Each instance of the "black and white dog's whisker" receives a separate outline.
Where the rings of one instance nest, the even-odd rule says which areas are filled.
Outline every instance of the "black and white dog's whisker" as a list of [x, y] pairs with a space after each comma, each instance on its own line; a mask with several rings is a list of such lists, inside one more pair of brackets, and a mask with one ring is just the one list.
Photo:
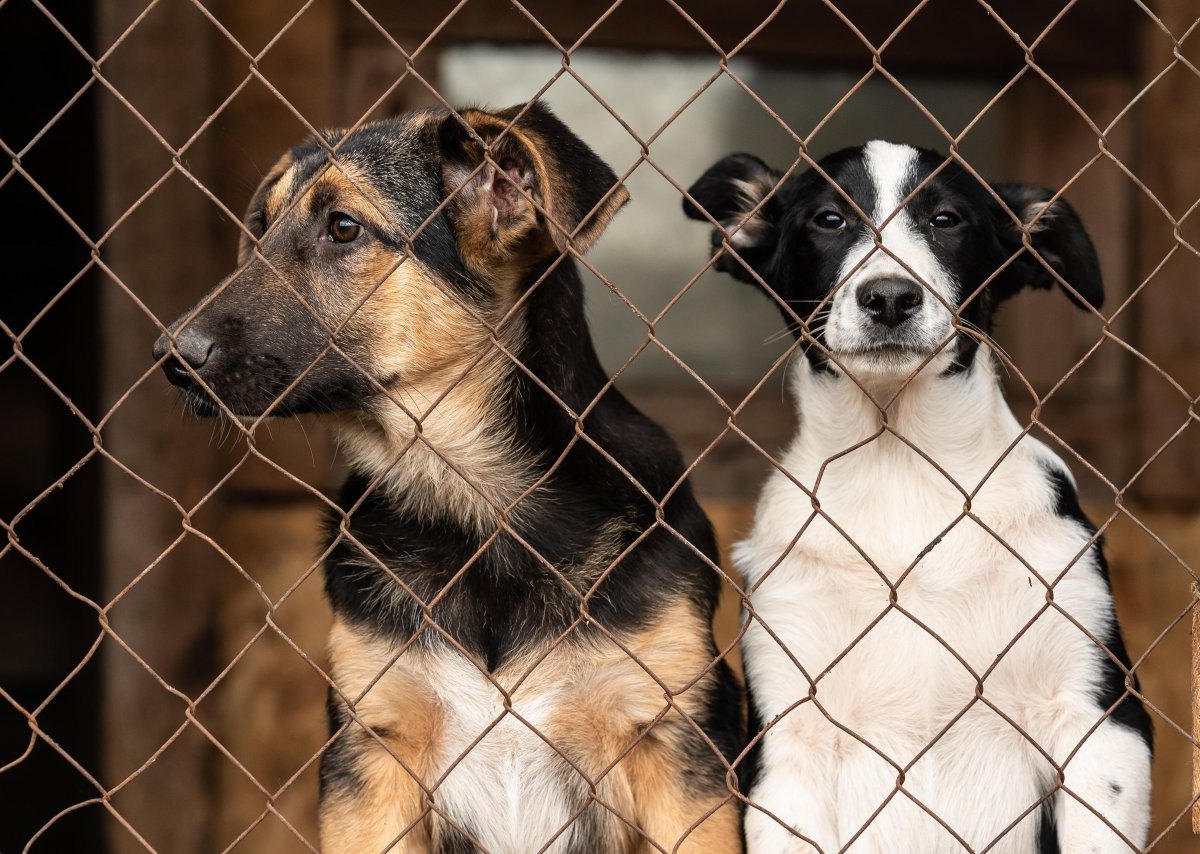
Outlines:
[[[1096, 253], [1076, 213], [1048, 190], [1021, 184], [982, 185], [964, 169], [933, 152], [881, 141], [827, 156], [819, 165], [879, 228], [878, 234], [817, 171], [783, 177], [750, 155], [733, 155], [716, 163], [689, 191], [731, 233], [730, 243], [753, 271], [724, 257], [717, 267], [747, 282], [765, 281], [790, 326], [792, 307], [828, 299], [827, 320], [804, 333], [814, 339], [791, 373], [800, 429], [764, 488], [751, 535], [733, 550], [758, 618], [748, 624], [743, 645], [754, 729], [767, 729], [741, 776], [749, 785], [746, 830], [749, 854], [822, 850], [864, 852], [957, 852], [968, 846], [1008, 854], [1128, 851], [1145, 843], [1149, 820], [1151, 724], [1138, 695], [1117, 622], [1103, 554], [1063, 460], [1021, 428], [1002, 396], [997, 369], [1009, 360], [989, 337], [996, 307], [1025, 287], [1051, 288], [1060, 276], [1088, 306], [1099, 307], [1104, 293]], [[1040, 578], [1054, 580], [1052, 609]], [[802, 530], [817, 501], [822, 513]], [[972, 518], [963, 515], [964, 495], [970, 495]], [[904, 794], [897, 795], [897, 769], [902, 767]], [[1024, 227], [995, 201], [992, 188]]]

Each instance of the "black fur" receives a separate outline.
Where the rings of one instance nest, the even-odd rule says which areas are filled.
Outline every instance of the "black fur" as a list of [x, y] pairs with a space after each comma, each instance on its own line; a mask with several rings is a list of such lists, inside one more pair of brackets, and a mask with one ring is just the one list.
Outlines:
[[1054, 794], [1041, 803], [1038, 813], [1038, 819], [1037, 854], [1061, 854], [1061, 848], [1059, 843], [1056, 825], [1056, 816], [1054, 804]]
[[[760, 736], [750, 747], [742, 761], [735, 770], [737, 771], [739, 791], [746, 795], [750, 793], [757, 779], [760, 766], [763, 740]], [[747, 681], [744, 691], [746, 697], [747, 717], [747, 732], [750, 739], [757, 737], [764, 731], [766, 725], [755, 703], [751, 684]], [[744, 845], [747, 840], [743, 839]]]
[[[1111, 615], [1112, 627], [1108, 636], [1099, 638], [1107, 651], [1101, 651], [1100, 671], [1102, 676], [1095, 697], [1099, 710], [1105, 712], [1112, 708], [1111, 720], [1135, 730], [1153, 752], [1152, 721], [1141, 700], [1126, 691], [1126, 674], [1131, 664], [1114, 609]], [[1083, 511], [1073, 484], [1062, 471], [1045, 465], [1046, 474], [1058, 497], [1056, 513], [1079, 524], [1092, 537], [1098, 530]], [[1103, 578], [1109, 583], [1109, 572], [1103, 549], [1103, 537], [1099, 537], [1091, 548], [1092, 555]], [[1133, 674], [1132, 684], [1135, 691], [1140, 691], [1138, 676]]]
[[[339, 539], [326, 563], [326, 588], [335, 612], [352, 622], [402, 641], [423, 625], [422, 608], [479, 549], [484, 536], [448, 516], [435, 525], [400, 511], [379, 492], [370, 494], [350, 518], [350, 534], [416, 593], [422, 604], [405, 594], [392, 576], [345, 538]], [[579, 617], [582, 603], [541, 561], [506, 532], [489, 545], [432, 611], [435, 622], [491, 671], [519, 649], [557, 636]], [[587, 443], [578, 441], [543, 487], [554, 501], [532, 500], [513, 520], [522, 538], [580, 588], [592, 583], [570, 569], [579, 556], [591, 553], [598, 533], [615, 519], [623, 521], [622, 548], [655, 524], [655, 507], [627, 477]], [[720, 584], [714, 571], [675, 535], [659, 527], [624, 557], [587, 603], [589, 617], [609, 630], [632, 629], [649, 622], [665, 605], [686, 596], [711, 617]], [[528, 343], [518, 358], [576, 412], [584, 409], [607, 381], [585, 325], [581, 282], [573, 265], [560, 265], [530, 297]], [[584, 430], [658, 501], [683, 476], [684, 464], [668, 435], [610, 388], [584, 421]], [[513, 412], [522, 446], [536, 452], [540, 465], [549, 468], [574, 435], [574, 420], [523, 372], [513, 372], [511, 386], [503, 391]], [[665, 522], [715, 564], [718, 554], [709, 522], [685, 482], [663, 506]], [[719, 685], [706, 726], [729, 760], [740, 750], [741, 722], [728, 710], [737, 703], [737, 686], [724, 662], [718, 667]], [[339, 502], [347, 510], [357, 502], [370, 478], [352, 472]], [[420, 642], [441, 645], [445, 639], [427, 628]]]
[[[511, 321], [525, 325], [514, 357], [574, 412], [590, 409], [581, 429], [601, 450], [578, 438], [579, 426], [525, 370], [513, 369], [488, 395], [510, 422], [515, 447], [546, 480], [508, 519], [515, 533], [484, 531], [450, 507], [414, 510], [371, 486], [378, 471], [352, 471], [340, 495], [342, 513], [329, 516], [325, 586], [336, 617], [365, 636], [437, 647], [460, 646], [482, 667], [492, 672], [523, 651], [542, 648], [583, 617], [576, 637], [647, 627], [681, 599], [709, 626], [718, 598], [717, 549], [710, 523], [692, 494], [679, 451], [664, 431], [607, 384], [586, 323], [582, 284], [573, 260], [554, 263], [566, 237], [543, 222], [549, 240], [530, 238], [511, 264], [524, 274], [517, 287], [528, 299]], [[245, 220], [265, 256], [281, 263], [279, 272], [242, 245], [242, 266], [194, 319], [182, 318], [170, 330], [177, 336], [196, 329], [216, 343], [197, 373], [235, 415], [260, 415], [301, 372], [311, 369], [272, 413], [370, 411], [381, 387], [401, 378], [372, 376], [371, 341], [357, 341], [352, 327], [336, 339], [360, 367], [328, 350], [329, 334], [302, 303], [301, 296], [318, 303], [340, 284], [357, 248], [332, 239], [337, 189], [310, 194], [298, 215], [266, 210], [274, 182], [264, 181]], [[302, 143], [290, 152], [291, 192], [312, 182], [329, 165], [328, 145], [336, 145], [338, 167], [369, 185], [378, 210], [360, 212], [362, 235], [404, 255], [411, 252], [424, 268], [482, 309], [501, 296], [459, 249], [459, 208], [447, 203], [448, 160], [456, 169], [474, 141], [456, 116], [432, 111]], [[539, 176], [531, 187], [553, 211], [555, 222], [584, 245], [625, 197], [613, 172], [545, 107], [534, 104], [510, 134], [518, 145], [537, 146]], [[733, 761], [745, 742], [739, 687], [723, 660], [697, 722], [724, 756], [715, 756], [696, 732], [682, 732], [688, 748], [679, 768], [688, 786], [711, 794], [725, 791], [723, 761]], [[352, 795], [362, 784], [355, 767], [368, 735], [349, 723], [342, 699], [330, 694], [330, 731], [341, 734], [322, 757], [321, 787]], [[172, 354], [170, 336], [163, 336], [154, 352], [197, 411], [211, 415], [215, 404]], [[508, 147], [497, 128], [518, 114], [514, 107], [480, 120], [494, 157], [507, 175], [533, 169], [532, 158], [508, 171], [508, 159], [530, 154]], [[462, 834], [448, 833], [437, 848], [443, 854], [475, 850]], [[586, 592], [624, 548], [631, 547], [585, 602], [567, 585]], [[587, 848], [586, 821], [571, 836]], [[441, 631], [428, 628], [427, 606], [442, 593], [430, 616]]]
[[437, 848], [437, 854], [476, 854], [480, 849], [466, 835], [456, 828], [448, 825], [443, 825], [443, 830]]
[[[859, 212], [871, 217], [875, 205], [874, 186], [859, 146], [832, 153], [819, 161], [820, 172], [813, 168], [785, 178], [753, 155], [734, 153], [717, 162], [689, 188], [689, 195], [730, 233], [746, 220], [746, 213], [765, 199], [752, 218], [754, 241], [719, 258], [716, 267], [747, 283], [765, 284], [795, 335], [822, 345], [804, 348], [812, 364], [825, 364], [823, 328], [826, 312], [812, 308], [835, 287], [838, 267], [847, 250], [871, 231]], [[959, 275], [959, 314], [965, 325], [990, 333], [994, 308], [1025, 287], [1048, 288], [1062, 276], [1073, 302], [1099, 307], [1103, 300], [1103, 284], [1094, 247], [1075, 211], [1060, 198], [1035, 222], [1029, 239], [1040, 260], [1024, 248], [1024, 235], [1011, 216], [1029, 223], [1035, 206], [1051, 200], [1051, 191], [1025, 184], [1002, 183], [987, 187], [958, 164], [931, 150], [918, 150], [917, 164], [901, 193], [904, 197], [936, 171], [937, 175], [908, 202], [907, 211], [919, 222], [941, 207], [952, 207], [964, 220], [962, 227], [930, 236], [929, 244], [941, 263]], [[972, 364], [978, 339], [960, 332], [954, 370], [964, 370]], [[849, 226], [836, 232], [817, 228], [812, 221], [816, 213], [834, 209], [845, 218]], [[685, 198], [683, 211], [692, 219], [708, 221], [695, 204]], [[710, 235], [713, 251], [720, 250], [727, 235], [715, 228]], [[993, 199], [993, 190], [1013, 214]], [[746, 194], [747, 185], [762, 192]]]
[[335, 697], [334, 691], [331, 687], [327, 694], [326, 710], [330, 737], [340, 733], [321, 757], [319, 780], [319, 794], [322, 799], [329, 793], [335, 790], [351, 793], [356, 792], [361, 788], [362, 782], [355, 771], [356, 747], [365, 733], [346, 727], [351, 719], [345, 705]]

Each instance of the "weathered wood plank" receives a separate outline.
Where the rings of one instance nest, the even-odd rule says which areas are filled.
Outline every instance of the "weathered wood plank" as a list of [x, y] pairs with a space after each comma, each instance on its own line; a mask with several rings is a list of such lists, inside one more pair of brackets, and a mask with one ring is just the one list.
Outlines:
[[[1191, 674], [1192, 696], [1192, 735], [1195, 742], [1200, 744], [1200, 608], [1194, 608], [1192, 615], [1192, 663]], [[1191, 820], [1193, 833], [1200, 835], [1200, 748], [1194, 744], [1192, 750], [1192, 796], [1198, 801], [1192, 806]], [[1200, 600], [1200, 586], [1193, 586], [1193, 595]]]
[[[105, 597], [110, 600], [147, 568], [154, 567], [110, 613], [111, 627], [171, 685], [192, 697], [203, 688], [207, 644], [211, 641], [216, 576], [194, 570], [211, 562], [211, 551], [194, 539], [179, 544], [157, 565], [158, 553], [183, 531], [180, 513], [112, 464], [105, 464], [102, 485]], [[195, 16], [182, 4], [164, 4], [103, 64], [104, 75], [175, 144], [188, 137], [211, 100], [210, 32], [195, 26]], [[216, 275], [216, 254], [209, 241], [211, 213], [207, 203], [175, 178], [113, 234], [101, 251], [101, 259], [150, 306], [169, 305], [177, 295]], [[198, 499], [213, 475], [214, 454], [209, 450], [208, 429], [183, 424], [154, 376], [123, 404], [101, 435], [106, 450], [187, 506]], [[212, 756], [194, 740], [185, 739], [125, 787], [112, 803], [155, 849], [187, 854], [209, 850], [212, 797], [206, 784]], [[105, 646], [102, 738], [103, 781], [113, 786], [138, 769], [185, 720], [183, 703], [169, 694], [116, 643]], [[171, 165], [163, 149], [114, 97], [99, 99], [102, 221], [111, 223]], [[110, 405], [150, 366], [150, 345], [158, 333], [136, 305], [112, 280], [100, 284], [101, 397]], [[126, 0], [104, 0], [98, 7], [99, 43], [107, 48], [142, 6]], [[128, 832], [112, 821], [107, 850], [127, 853], [145, 850]], [[203, 165], [209, 152], [201, 145], [188, 155], [192, 165]], [[178, 251], [185, 234], [188, 251]]]
[[[1151, 363], [1141, 369], [1145, 379], [1138, 386], [1139, 435], [1138, 452], [1142, 460], [1149, 459], [1185, 422], [1191, 425], [1138, 480], [1135, 488], [1142, 501], [1196, 505], [1200, 500], [1200, 431], [1195, 421], [1195, 401], [1200, 392], [1200, 339], [1195, 335], [1196, 284], [1200, 279], [1200, 262], [1195, 247], [1200, 246], [1200, 218], [1186, 215], [1200, 196], [1200, 160], [1196, 157], [1200, 128], [1200, 78], [1173, 57], [1174, 42], [1159, 30], [1147, 30], [1143, 47], [1146, 79], [1170, 68], [1147, 92], [1138, 114], [1139, 144], [1143, 154], [1137, 173], [1151, 195], [1143, 195], [1139, 211], [1139, 282], [1149, 279], [1136, 304], [1140, 350]], [[1193, 25], [1200, 11], [1192, 0], [1159, 0], [1151, 5], [1177, 39]], [[1189, 40], [1180, 51], [1194, 64], [1197, 46]], [[1158, 372], [1162, 371], [1183, 388], [1182, 393]]]
[[[871, 64], [871, 54], [858, 35], [821, 0], [781, 3], [776, 0], [744, 0], [733, 15], [725, 0], [690, 0], [679, 5], [724, 51], [732, 50], [781, 6], [776, 17], [747, 44], [744, 55], [766, 60], [831, 67], [850, 66], [862, 69]], [[891, 70], [1011, 74], [1024, 64], [1024, 54], [1004, 28], [979, 5], [945, 0], [935, 0], [922, 9], [883, 53], [884, 64]], [[1051, 70], [1130, 71], [1136, 64], [1136, 34], [1141, 15], [1133, 4], [1116, 4], [1102, 0], [1081, 0], [1034, 51], [1036, 62]], [[676, 9], [666, 2], [627, 2], [618, 7], [585, 41], [588, 46], [647, 51], [713, 51], [712, 47]], [[456, 12], [438, 37], [438, 43], [473, 41], [513, 44], [551, 44], [541, 30], [507, 0], [475, 0]], [[397, 4], [382, 0], [363, 3], [367, 10], [410, 50], [424, 40], [458, 5], [448, 0], [417, 4]], [[570, 46], [613, 5], [604, 0], [563, 3], [558, 0], [533, 0], [522, 5], [563, 46]], [[884, 0], [840, 0], [836, 5], [869, 41], [879, 46], [915, 6]], [[1063, 3], [1031, 3], [1026, 0], [995, 0], [990, 4], [1000, 18], [1030, 44], [1062, 8]], [[350, 25], [366, 31], [373, 28], [361, 15], [349, 14]]]
[[[1072, 376], [1050, 397], [1040, 421], [1119, 487], [1132, 475], [1138, 463], [1131, 443], [1111, 441], [1114, 432], [1127, 434], [1134, 416], [1130, 354], [1110, 340], [1088, 356], [1103, 335], [1103, 324], [1097, 317], [1074, 306], [1057, 288], [1050, 292], [1027, 292], [1014, 299], [998, 316], [996, 337], [1040, 398], [1046, 396], [1068, 373]], [[1097, 248], [1105, 281], [1104, 317], [1111, 317], [1133, 289], [1134, 266], [1133, 245], [1136, 204], [1133, 184], [1110, 157], [1099, 158], [1098, 135], [1059, 92], [1037, 76], [1028, 76], [1003, 100], [1006, 171], [996, 179], [1035, 182], [1059, 192], [1078, 211]], [[1128, 105], [1136, 93], [1130, 79], [1121, 76], [1063, 75], [1056, 80], [1097, 127], [1104, 128]], [[1133, 122], [1118, 123], [1107, 136], [1107, 148], [1116, 159], [1134, 164]], [[1034, 405], [1022, 381], [1009, 376], [1010, 399], [1023, 418]], [[1131, 341], [1137, 330], [1129, 311], [1122, 311], [1110, 325], [1111, 333]], [[1057, 448], [1078, 471], [1082, 466], [1061, 448]], [[1100, 490], [1098, 484], [1085, 479], [1084, 486]], [[1095, 497], [1111, 498], [1112, 490]]]
[[[267, 609], [245, 577], [195, 534], [171, 546], [184, 527], [180, 512], [134, 479], [108, 465], [103, 486], [106, 592], [111, 598], [148, 568], [110, 616], [114, 630], [168, 685], [194, 700], [239, 651], [247, 632], [262, 627]], [[247, 708], [321, 712], [320, 696], [302, 710], [288, 705], [296, 671], [308, 666], [277, 641], [228, 678], [196, 711], [209, 735], [190, 725], [112, 800], [118, 811], [155, 850], [188, 853], [224, 849], [250, 822], [237, 805], [249, 803], [260, 813], [266, 800], [245, 797], [249, 781], [209, 740], [210, 735], [247, 767], [278, 769], [268, 759], [295, 760], [263, 731], [271, 726], [291, 737], [297, 728], [283, 713], [267, 723], [246, 720]], [[104, 63], [104, 73], [172, 146], [187, 140], [249, 70], [249, 64], [191, 4], [161, 4]], [[102, 259], [166, 323], [231, 270], [237, 237], [211, 201], [178, 174], [157, 190], [104, 245]], [[232, 466], [245, 448], [212, 442], [213, 425], [182, 419], [161, 377], [151, 376], [127, 399], [103, 432], [104, 447], [188, 509]], [[288, 503], [257, 513], [241, 505], [303, 490], [259, 461], [242, 469], [191, 523], [233, 555], [275, 553], [273, 593], [283, 593], [277, 577], [299, 578], [315, 558], [313, 503]], [[263, 169], [305, 132], [271, 90], [257, 81], [247, 86], [181, 160], [186, 168], [239, 216]], [[104, 779], [113, 785], [140, 767], [186, 720], [186, 700], [172, 695], [116, 644], [108, 644], [104, 698]], [[337, 9], [320, 3], [300, 18], [260, 64], [264, 74], [314, 125], [332, 124], [337, 93]], [[112, 222], [171, 165], [169, 155], [116, 98], [101, 99], [100, 149], [104, 223]], [[114, 282], [102, 286], [103, 399], [112, 402], [150, 365], [150, 346], [158, 330]], [[322, 489], [335, 479], [321, 435], [305, 436], [297, 425], [261, 430], [259, 450]], [[293, 3], [224, 3], [210, 5], [217, 18], [255, 53], [271, 40], [294, 11]], [[100, 44], [109, 46], [145, 4], [108, 0], [100, 5]], [[114, 821], [108, 842], [115, 852], [146, 850]], [[311, 591], [303, 598], [319, 633], [321, 608]], [[311, 816], [294, 818], [312, 839]], [[296, 629], [318, 656], [321, 645], [305, 635]], [[275, 771], [263, 782], [283, 782]], [[300, 844], [285, 830], [290, 849]], [[263, 832], [283, 830], [271, 821]]]

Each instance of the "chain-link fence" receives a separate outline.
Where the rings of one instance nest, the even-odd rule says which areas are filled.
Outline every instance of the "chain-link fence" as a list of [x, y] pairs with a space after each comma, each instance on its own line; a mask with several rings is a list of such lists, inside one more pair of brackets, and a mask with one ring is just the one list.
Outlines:
[[[739, 251], [735, 227], [706, 211], [690, 226], [678, 210], [698, 172], [684, 172], [668, 152], [673, 128], [710, 128], [727, 154], [716, 92], [725, 91], [787, 157], [751, 218], [789, 177], [816, 167], [840, 118], [882, 86], [897, 116], [868, 116], [839, 134], [915, 126], [946, 158], [901, 201], [901, 207], [952, 168], [978, 178], [1036, 179], [1078, 206], [1095, 235], [1112, 297], [1103, 310], [1007, 307], [1019, 319], [993, 342], [961, 316], [1001, 269], [952, 312], [954, 332], [984, 342], [999, 360], [1023, 436], [1039, 436], [1074, 469], [1097, 531], [1069, 565], [1044, 568], [994, 534], [1046, 597], [997, 654], [1001, 659], [1047, 614], [1062, 616], [1123, 669], [1115, 652], [1054, 598], [1057, 584], [1103, 536], [1132, 660], [1122, 690], [1084, 736], [1084, 743], [1131, 696], [1146, 705], [1158, 736], [1153, 821], [1145, 850], [1191, 851], [1190, 726], [1187, 629], [1195, 611], [1200, 515], [1194, 424], [1200, 353], [1191, 338], [1200, 165], [1193, 162], [1200, 102], [1194, 10], [1187, 2], [1030, 4], [821, 2], [746, 5], [677, 2], [535, 5], [477, 0], [407, 11], [365, 2], [97, 2], [94, 13], [39, 0], [0, 0], [0, 27], [63, 68], [62, 84], [12, 81], [44, 95], [1, 131], [0, 209], [24, 256], [22, 277], [72, 268], [5, 304], [0, 326], [13, 346], [0, 365], [4, 397], [43, 401], [13, 408], [3, 435], [14, 473], [0, 515], [7, 538], [0, 555], [13, 578], [0, 693], [7, 705], [0, 771], [13, 850], [317, 850], [316, 769], [352, 735], [376, 749], [419, 806], [370, 850], [427, 850], [431, 825], [487, 849], [440, 794], [506, 726], [531, 735], [582, 796], [529, 850], [557, 850], [593, 814], [612, 815], [630, 850], [712, 850], [711, 826], [732, 812], [769, 813], [736, 783], [747, 757], [786, 714], [765, 721], [732, 753], [716, 741], [690, 698], [731, 663], [741, 677], [740, 642], [753, 628], [778, 637], [750, 599], [757, 589], [677, 520], [691, 478], [724, 546], [747, 532], [758, 481], [774, 472], [811, 500], [811, 515], [794, 520], [793, 544], [817, 523], [842, 531], [818, 490], [780, 459], [793, 425], [775, 384], [806, 348], [826, 349], [815, 329], [841, 284], [813, 307], [775, 297], [797, 337], [771, 330], [752, 377], [697, 369], [713, 328], [673, 329], [681, 311], [701, 324], [711, 292], [744, 287], [716, 276], [717, 266], [741, 265], [772, 294]], [[896, 785], [844, 844], [848, 851], [893, 800], [912, 804], [965, 850], [1004, 849], [1006, 836], [1063, 792], [1119, 834], [1104, 812], [1064, 784], [1075, 750], [1053, 758], [988, 692], [988, 676], [906, 608], [904, 582], [921, 557], [892, 579], [870, 561], [870, 543], [848, 543], [882, 579], [880, 610], [800, 699], [889, 765]], [[414, 394], [399, 391], [356, 351], [364, 315], [374, 312], [476, 178], [515, 174], [508, 144], [528, 143], [539, 100], [557, 107], [566, 86], [586, 109], [559, 111], [585, 142], [601, 123], [627, 153], [607, 157], [617, 177], [578, 211], [551, 194], [549, 177], [518, 190], [551, 234], [554, 251], [500, 312], [433, 275], [414, 307], [456, 315], [458, 327], [435, 346], [480, 346]], [[319, 304], [264, 247], [333, 175], [369, 207], [365, 217], [395, 222], [360, 158], [341, 151], [366, 124], [408, 107], [430, 109], [480, 152], [414, 222], [366, 289]], [[819, 685], [889, 615], [917, 625], [971, 676], [975, 696], [911, 758], [894, 759], [819, 704]], [[183, 315], [196, 317], [252, 276], [321, 338], [258, 414], [249, 417], [191, 366], [170, 321], [223, 277], [240, 241], [239, 271]], [[905, 781], [954, 723], [979, 705], [989, 707], [1047, 761], [1057, 779], [984, 843], [967, 839]], [[604, 584], [647, 542], [697, 566], [721, 593], [715, 648], [681, 665], [655, 649], [664, 640], [605, 624]], [[654, 705], [644, 722], [593, 766], [531, 715], [520, 691], [569, 665], [565, 653], [585, 634]], [[483, 659], [445, 615], [487, 552], [505, 547], [540, 574], [572, 612], [506, 671]], [[364, 532], [364, 506], [390, 495], [416, 459], [438, 491], [471, 508], [479, 539], [439, 587], [420, 590]], [[464, 681], [485, 685], [495, 706], [435, 769], [416, 767], [403, 739], [362, 712], [386, 691], [388, 675], [435, 648]], [[550, 534], [523, 526], [524, 511], [559, 498], [555, 478], [581, 452], [603, 461], [650, 510], [636, 530], [601, 531], [603, 564], [583, 574]], [[542, 288], [559, 287], [572, 264], [583, 270], [592, 300], [607, 300], [594, 326], [608, 375], [574, 402], [528, 360], [517, 332]], [[272, 422], [290, 395], [335, 359], [343, 382], [387, 403], [398, 432], [350, 500], [335, 498], [343, 475], [319, 422]], [[719, 766], [724, 790], [660, 838], [613, 788], [665, 720], [688, 737], [694, 756]], [[569, 425], [569, 437], [542, 466], [504, 458], [473, 467], [489, 437], [445, 415], [493, 372], [516, 377]], [[663, 242], [688, 244], [691, 269], [655, 293], [637, 283], [637, 255], [615, 276], [589, 245], [623, 199], [623, 186], [651, 176], [672, 207], [646, 212]], [[402, 642], [377, 643], [334, 622], [332, 651], [357, 663], [334, 674], [326, 645], [331, 619], [320, 590], [322, 562], [348, 552], [410, 606], [417, 626]], [[536, 45], [553, 65], [507, 114], [473, 112], [448, 95], [456, 46], [493, 42], [501, 64]], [[685, 465], [664, 484], [643, 484], [608, 437], [588, 431], [613, 388], [622, 388], [681, 442]], [[600, 72], [590, 48], [666, 53], [656, 74], [700, 69], [688, 92], [648, 120], [621, 106], [669, 84], [652, 77], [621, 93]], [[777, 86], [764, 98], [771, 62], [843, 69], [846, 82], [801, 126]], [[241, 213], [274, 158], [306, 135], [314, 163], [258, 227]], [[944, 527], [991, 528], [972, 503], [1018, 442], [992, 463], [981, 484], [959, 484], [928, 450], [888, 424], [884, 403], [880, 430], [820, 467], [892, 435], [962, 495], [963, 511]], [[159, 369], [176, 359], [187, 379], [215, 396], [220, 425], [181, 419]], [[977, 102], [949, 124], [947, 100], [929, 81], [968, 75]], [[610, 316], [636, 326], [627, 351], [604, 351]], [[473, 92], [498, 108], [501, 81], [482, 79]], [[877, 250], [918, 275], [880, 238], [889, 219], [872, 225]], [[165, 332], [174, 348], [153, 362], [149, 342]], [[53, 233], [42, 242], [19, 227], [31, 220]], [[722, 233], [706, 255], [705, 231]], [[324, 731], [325, 693], [334, 722]]]

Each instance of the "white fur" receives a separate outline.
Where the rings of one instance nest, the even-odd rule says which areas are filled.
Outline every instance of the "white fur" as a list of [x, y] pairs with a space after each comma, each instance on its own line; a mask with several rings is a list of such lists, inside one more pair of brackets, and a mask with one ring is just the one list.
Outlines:
[[[910, 346], [929, 352], [950, 339], [953, 333], [951, 312], [945, 306], [954, 304], [957, 286], [955, 278], [936, 258], [907, 209], [901, 208], [916, 165], [917, 151], [913, 147], [874, 140], [864, 147], [865, 164], [875, 187], [875, 210], [866, 211], [878, 233], [878, 246], [872, 229], [845, 255], [836, 279], [839, 286], [833, 298], [825, 332], [828, 345], [842, 363], [855, 374], [869, 375], [875, 368], [875, 357], [854, 356], [856, 351], [869, 347], [875, 325], [857, 302], [858, 289], [868, 282], [885, 277], [915, 279], [925, 290], [923, 303], [906, 326]], [[944, 350], [935, 360], [935, 367], [945, 367], [952, 356]], [[913, 354], [905, 365], [911, 370], [921, 362], [923, 357]]]
[[562, 780], [569, 774], [572, 783], [579, 779], [573, 771], [564, 771], [564, 759], [534, 731], [547, 729], [559, 692], [519, 692], [512, 696], [512, 713], [505, 713], [503, 694], [464, 657], [448, 653], [437, 657], [436, 667], [426, 675], [444, 713], [441, 748], [435, 780], [462, 757], [437, 788], [433, 798], [440, 811], [457, 818], [468, 817], [469, 829], [487, 851], [499, 854], [522, 854], [527, 850], [537, 850], [557, 836], [547, 852], [567, 852], [573, 835], [568, 827], [583, 798]]
[[[1082, 524], [1060, 516], [1045, 466], [1066, 472], [1064, 463], [1040, 441], [1024, 436], [1002, 396], [991, 349], [983, 345], [970, 372], [945, 376], [935, 361], [902, 387], [911, 368], [875, 364], [862, 388], [840, 373], [817, 372], [802, 358], [793, 378], [800, 430], [764, 488], [751, 535], [735, 548], [734, 559], [747, 582], [753, 611], [742, 646], [748, 679], [767, 734], [746, 820], [749, 854], [822, 850], [880, 854], [979, 851], [1027, 854], [1035, 849], [1040, 799], [1057, 784], [1055, 769], [1038, 748], [1064, 768], [1066, 791], [1053, 795], [1063, 853], [1131, 851], [1144, 844], [1149, 822], [1149, 749], [1135, 731], [1106, 719], [1094, 698], [1104, 653], [1072, 620], [1102, 639], [1111, 631], [1111, 598]], [[851, 294], [860, 281], [902, 272], [894, 260], [866, 245], [857, 247], [843, 267], [850, 277], [835, 301], [827, 334], [832, 350], [855, 345], [870, 332]], [[939, 266], [903, 212], [883, 228], [884, 243], [932, 288], [953, 302], [954, 277]], [[878, 189], [877, 221], [890, 217], [913, 157], [900, 147], [872, 142], [866, 156]], [[929, 297], [918, 325], [924, 335], [949, 337], [949, 313]], [[1080, 801], [1089, 804], [1124, 835], [1125, 841]], [[1049, 583], [1056, 608], [1045, 609]], [[889, 605], [890, 585], [896, 585], [896, 607]]]

